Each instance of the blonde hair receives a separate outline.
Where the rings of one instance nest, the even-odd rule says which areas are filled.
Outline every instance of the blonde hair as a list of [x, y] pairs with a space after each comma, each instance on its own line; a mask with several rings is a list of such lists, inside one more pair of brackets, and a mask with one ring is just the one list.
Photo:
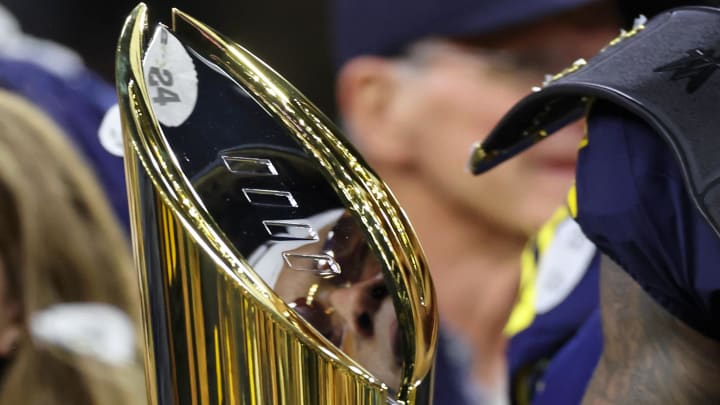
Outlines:
[[0, 404], [133, 404], [143, 402], [145, 397], [142, 373], [139, 361], [125, 367], [112, 367], [92, 358], [34, 342], [27, 331], [28, 321], [33, 313], [59, 303], [97, 302], [111, 304], [129, 315], [135, 324], [139, 325], [139, 300], [125, 237], [89, 168], [68, 142], [62, 131], [32, 105], [16, 96], [0, 90], [0, 257], [8, 279], [8, 293], [21, 307], [21, 322], [26, 331], [20, 341], [0, 384]]

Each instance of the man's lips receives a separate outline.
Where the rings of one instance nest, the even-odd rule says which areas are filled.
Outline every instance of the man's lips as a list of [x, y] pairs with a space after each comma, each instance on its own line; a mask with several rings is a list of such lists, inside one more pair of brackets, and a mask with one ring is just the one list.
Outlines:
[[533, 165], [541, 170], [546, 171], [568, 173], [574, 174], [577, 163], [577, 159], [576, 156], [549, 156], [547, 157], [541, 157], [533, 160]]

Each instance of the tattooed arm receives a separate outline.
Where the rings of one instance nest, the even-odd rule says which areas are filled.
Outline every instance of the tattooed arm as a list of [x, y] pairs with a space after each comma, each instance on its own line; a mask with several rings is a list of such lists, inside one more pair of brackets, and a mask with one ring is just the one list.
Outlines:
[[603, 257], [601, 276], [601, 299], [604, 342], [604, 351], [584, 398], [583, 405], [635, 404], [701, 404], [720, 403], [720, 342], [705, 337], [676, 319], [657, 304], [641, 289], [639, 285], [608, 258]]

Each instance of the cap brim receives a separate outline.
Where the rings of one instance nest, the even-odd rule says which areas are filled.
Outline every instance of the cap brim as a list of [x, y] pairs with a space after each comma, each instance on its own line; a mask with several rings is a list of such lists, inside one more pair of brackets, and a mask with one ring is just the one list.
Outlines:
[[531, 94], [514, 106], [500, 121], [483, 142], [479, 142], [473, 149], [468, 164], [469, 170], [476, 175], [485, 172], [516, 155], [540, 141], [550, 136], [558, 130], [582, 117], [590, 102], [594, 96], [627, 105], [624, 95], [617, 94], [611, 89], [589, 83], [558, 83]]

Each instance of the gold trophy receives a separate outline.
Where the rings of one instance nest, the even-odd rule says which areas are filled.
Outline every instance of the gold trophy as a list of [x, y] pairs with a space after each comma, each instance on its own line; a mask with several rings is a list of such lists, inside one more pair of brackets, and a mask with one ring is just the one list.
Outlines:
[[140, 3], [128, 17], [118, 44], [117, 81], [125, 144], [125, 160], [131, 210], [133, 245], [142, 288], [146, 346], [146, 370], [150, 404], [427, 404], [431, 402], [433, 361], [438, 327], [434, 291], [418, 240], [393, 195], [328, 119], [277, 73], [239, 45], [180, 11], [172, 10], [172, 28], [159, 24], [150, 33], [146, 6]]

